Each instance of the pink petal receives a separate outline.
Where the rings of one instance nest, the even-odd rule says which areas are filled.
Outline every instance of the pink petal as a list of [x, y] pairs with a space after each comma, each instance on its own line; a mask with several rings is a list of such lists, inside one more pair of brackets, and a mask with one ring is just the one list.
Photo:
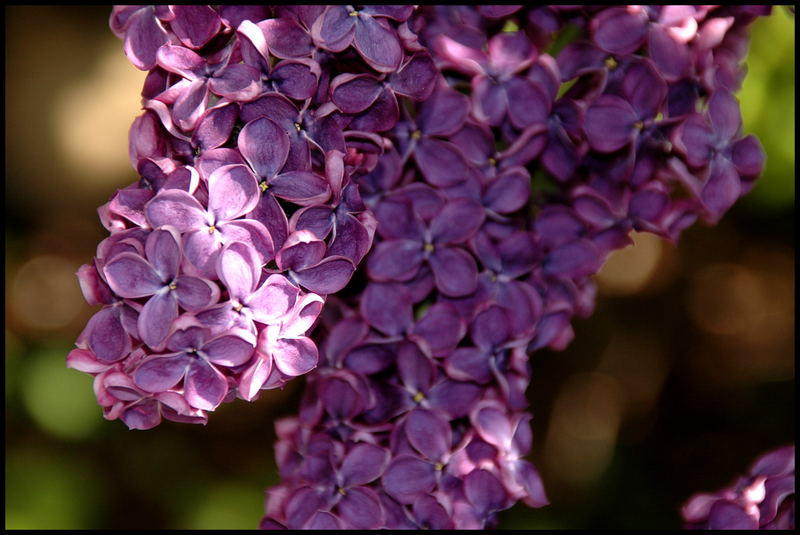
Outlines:
[[184, 394], [188, 402], [196, 408], [204, 410], [213, 410], [221, 403], [228, 391], [227, 381], [222, 373], [203, 359], [198, 359], [193, 362], [189, 368], [184, 384]]
[[256, 178], [247, 166], [234, 164], [217, 168], [208, 178], [209, 194], [209, 210], [215, 217], [217, 221], [227, 221], [232, 220], [252, 211], [256, 206], [260, 198], [259, 186]]
[[152, 265], [143, 258], [133, 253], [124, 252], [117, 255], [104, 266], [103, 271], [111, 289], [118, 295], [125, 298], [136, 298], [145, 297], [153, 294], [165, 285], [154, 269]]

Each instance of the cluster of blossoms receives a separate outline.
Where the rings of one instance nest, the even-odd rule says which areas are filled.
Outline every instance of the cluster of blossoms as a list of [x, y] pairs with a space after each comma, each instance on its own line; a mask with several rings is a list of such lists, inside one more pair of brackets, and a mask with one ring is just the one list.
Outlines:
[[649, 231], [672, 240], [699, 218], [713, 224], [750, 188], [763, 167], [764, 153], [754, 136], [743, 137], [737, 100], [749, 23], [770, 10], [762, 6], [331, 6], [127, 6], [115, 8], [110, 21], [134, 66], [149, 71], [142, 94], [144, 111], [131, 128], [130, 157], [142, 179], [114, 195], [99, 213], [111, 236], [100, 244], [95, 261], [78, 272], [88, 302], [106, 306], [92, 318], [67, 360], [70, 366], [94, 374], [96, 395], [108, 418], [120, 417], [132, 428], [154, 427], [161, 419], [201, 422], [224, 399], [247, 398], [310, 371], [298, 416], [277, 422], [277, 457], [282, 483], [269, 490], [263, 528], [485, 528], [519, 499], [536, 508], [548, 503], [537, 469], [526, 458], [533, 444], [525, 392], [531, 380], [530, 353], [543, 347], [562, 349], [572, 340], [571, 319], [592, 313], [595, 289], [591, 279], [611, 252], [629, 244], [631, 231]]
[[682, 511], [686, 529], [736, 529], [743, 530], [766, 529], [794, 529], [795, 523], [795, 446], [786, 446], [763, 455], [754, 462], [746, 475], [738, 478], [731, 486], [714, 493], [696, 494], [683, 506]]

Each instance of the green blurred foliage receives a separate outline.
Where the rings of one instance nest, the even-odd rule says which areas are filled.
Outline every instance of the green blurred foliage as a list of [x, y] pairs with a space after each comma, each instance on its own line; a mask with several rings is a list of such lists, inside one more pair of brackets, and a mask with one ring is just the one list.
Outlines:
[[761, 211], [784, 210], [794, 206], [795, 153], [795, 16], [784, 6], [774, 6], [772, 15], [759, 20], [753, 25], [750, 48], [746, 62], [748, 72], [738, 95], [741, 105], [745, 134], [751, 133], [758, 137], [767, 152], [766, 168], [753, 190], [742, 202], [753, 209]]

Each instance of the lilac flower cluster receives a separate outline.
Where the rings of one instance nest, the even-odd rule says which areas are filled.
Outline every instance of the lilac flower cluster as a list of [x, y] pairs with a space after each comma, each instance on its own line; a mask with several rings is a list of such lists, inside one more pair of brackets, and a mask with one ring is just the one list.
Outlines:
[[714, 493], [697, 494], [689, 499], [682, 509], [686, 529], [736, 529], [743, 530], [766, 529], [795, 529], [795, 446], [785, 446], [760, 456], [752, 465], [746, 475], [738, 478], [731, 486]]
[[[393, 33], [387, 21], [406, 19], [412, 8], [368, 9], [358, 21], [345, 10], [282, 7], [273, 19], [271, 7], [117, 6], [110, 16], [110, 27], [124, 42], [125, 53], [137, 68], [149, 71], [142, 92], [144, 113], [134, 121], [130, 133], [130, 158], [141, 179], [116, 193], [98, 212], [111, 235], [99, 245], [94, 262], [81, 267], [78, 275], [88, 303], [104, 306], [89, 322], [68, 358], [68, 366], [95, 375], [95, 393], [108, 419], [121, 418], [130, 428], [147, 429], [166, 419], [205, 423], [208, 411], [233, 398], [253, 399], [261, 389], [277, 387], [317, 366], [317, 345], [307, 336], [327, 296], [344, 288], [371, 246], [376, 224], [350, 175], [372, 171], [383, 146], [378, 132], [395, 126], [390, 112], [408, 100], [423, 99], [431, 92], [435, 68], [425, 52], [405, 54], [398, 40], [391, 50], [366, 45]], [[359, 91], [368, 85], [383, 92], [362, 106]], [[323, 51], [314, 46], [322, 34], [331, 44]], [[352, 42], [357, 53], [343, 52]]]
[[[746, 35], [743, 30], [755, 17], [748, 8], [622, 7], [421, 6], [407, 21], [415, 35], [407, 51], [429, 50], [441, 74], [430, 97], [404, 112], [394, 128], [384, 133], [386, 148], [374, 171], [352, 176], [377, 220], [375, 243], [366, 260], [367, 285], [358, 295], [342, 294], [335, 310], [330, 301], [319, 331], [325, 341], [319, 370], [309, 378], [298, 416], [278, 422], [277, 460], [283, 482], [269, 490], [262, 528], [391, 528], [474, 529], [494, 526], [499, 512], [520, 500], [536, 508], [548, 503], [537, 469], [526, 458], [532, 443], [525, 391], [530, 382], [529, 353], [543, 347], [562, 348], [572, 339], [571, 318], [591, 314], [595, 291], [591, 278], [611, 252], [630, 243], [630, 231], [651, 231], [674, 241], [698, 217], [714, 223], [750, 185], [763, 166], [763, 153], [755, 137], [742, 137], [738, 104], [734, 98]], [[554, 55], [548, 53], [560, 36], [571, 33], [579, 36]], [[379, 91], [364, 83], [361, 110]]]
[[[150, 428], [164, 418], [201, 422], [222, 400], [248, 398], [311, 370], [298, 415], [278, 422], [276, 452], [282, 483], [269, 490], [263, 528], [481, 528], [494, 526], [499, 512], [521, 500], [535, 508], [548, 503], [539, 473], [527, 459], [533, 443], [525, 393], [531, 379], [530, 353], [544, 347], [563, 349], [572, 339], [571, 319], [592, 313], [595, 289], [591, 279], [611, 252], [629, 244], [631, 231], [649, 231], [673, 240], [698, 218], [713, 223], [752, 186], [765, 158], [756, 138], [742, 135], [736, 92], [741, 80], [748, 25], [770, 8], [747, 6], [127, 6], [115, 8], [110, 21], [133, 65], [149, 71], [143, 92], [144, 113], [132, 124], [129, 155], [142, 180], [114, 195], [99, 213], [111, 233], [79, 275], [88, 302], [103, 305], [79, 338], [68, 365], [96, 375], [95, 391], [109, 418], [121, 417], [130, 427]], [[320, 355], [308, 334], [319, 316]]]

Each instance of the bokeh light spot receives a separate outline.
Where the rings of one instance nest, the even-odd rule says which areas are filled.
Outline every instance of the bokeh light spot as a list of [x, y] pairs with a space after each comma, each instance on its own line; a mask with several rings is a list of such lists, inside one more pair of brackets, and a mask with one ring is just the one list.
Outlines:
[[224, 482], [203, 490], [203, 495], [198, 499], [191, 502], [191, 509], [187, 511], [182, 525], [190, 529], [255, 529], [263, 515], [264, 499], [263, 488], [243, 484], [235, 482]]
[[10, 303], [17, 320], [27, 327], [39, 330], [48, 330], [57, 329], [67, 326], [81, 310], [83, 300], [75, 273], [78, 266], [59, 256], [46, 255], [33, 258], [21, 266], [14, 277], [11, 287]]
[[6, 529], [84, 529], [92, 527], [91, 523], [97, 512], [102, 507], [103, 493], [98, 493], [97, 482], [88, 467], [72, 462], [64, 462], [64, 458], [54, 456], [53, 452], [25, 451], [17, 449], [6, 457], [6, 481], [7, 489], [14, 489], [6, 495]]
[[93, 394], [91, 377], [66, 368], [65, 359], [69, 348], [53, 348], [28, 355], [25, 359], [29, 359], [22, 379], [21, 390], [24, 405], [37, 424], [51, 434], [60, 438], [73, 440], [86, 438], [98, 429], [104, 422]]
[[[662, 238], [652, 234], [640, 233], [632, 233], [633, 245], [614, 252], [610, 255], [606, 263], [596, 277], [600, 293], [606, 295], [632, 295], [642, 291], [655, 281], [655, 276], [660, 267], [669, 268], [670, 264], [664, 261], [668, 254], [667, 247]], [[665, 277], [659, 277], [659, 283], [665, 282]]]
[[544, 446], [546, 462], [549, 466], [549, 472], [571, 486], [586, 487], [595, 483], [610, 463], [615, 446], [622, 413], [622, 395], [619, 383], [611, 376], [598, 372], [577, 373], [569, 378], [557, 397], [551, 413], [551, 420]]
[[99, 56], [98, 62], [92, 74], [65, 88], [58, 97], [53, 119], [56, 138], [66, 163], [72, 167], [74, 176], [90, 184], [107, 183], [109, 175], [115, 177], [131, 169], [127, 151], [128, 133], [133, 117], [141, 113], [139, 90], [143, 84], [145, 73], [132, 67], [120, 50], [118, 41], [109, 39], [107, 48]]

